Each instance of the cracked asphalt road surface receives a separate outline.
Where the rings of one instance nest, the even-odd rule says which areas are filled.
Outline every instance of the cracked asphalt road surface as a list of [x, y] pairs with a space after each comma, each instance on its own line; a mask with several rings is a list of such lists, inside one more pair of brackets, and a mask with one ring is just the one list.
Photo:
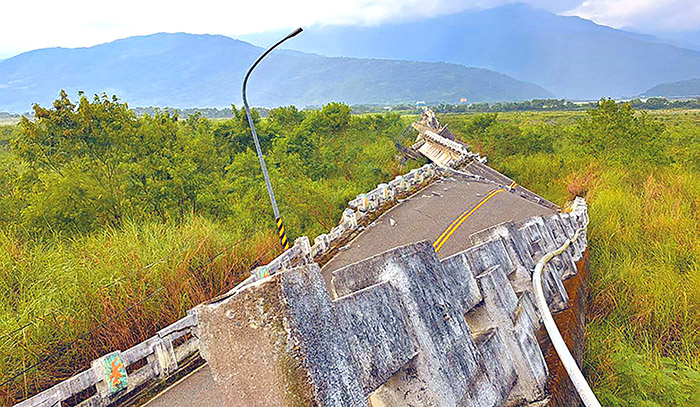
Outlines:
[[[437, 181], [403, 201], [379, 217], [323, 267], [324, 278], [329, 282], [332, 271], [373, 256], [396, 247], [425, 240], [435, 241], [446, 228], [465, 211], [469, 210], [497, 186], [491, 183], [474, 181], [459, 175], [455, 175]], [[491, 198], [465, 221], [442, 247], [438, 254], [439, 259], [443, 259], [472, 246], [469, 236], [476, 232], [506, 221], [519, 221], [533, 216], [553, 214], [553, 210], [523, 198], [518, 194], [505, 191]]]

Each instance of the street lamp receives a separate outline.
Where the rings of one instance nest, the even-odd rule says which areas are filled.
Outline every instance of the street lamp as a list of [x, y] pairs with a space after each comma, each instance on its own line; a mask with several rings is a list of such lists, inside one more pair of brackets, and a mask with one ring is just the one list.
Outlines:
[[285, 41], [297, 35], [303, 31], [302, 28], [298, 28], [266, 50], [252, 65], [245, 76], [242, 88], [242, 97], [246, 114], [253, 136], [257, 153], [267, 188], [274, 214], [276, 228], [283, 250], [289, 249], [289, 244], [287, 239], [283, 220], [279, 212], [263, 156], [246, 96], [246, 88], [249, 77], [254, 69], [260, 62], [267, 55], [275, 48]]

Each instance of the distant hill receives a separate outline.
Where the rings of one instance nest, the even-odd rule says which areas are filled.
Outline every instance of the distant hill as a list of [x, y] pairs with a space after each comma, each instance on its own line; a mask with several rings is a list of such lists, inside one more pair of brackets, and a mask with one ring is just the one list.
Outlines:
[[[305, 32], [288, 45], [290, 48], [332, 56], [344, 56], [429, 61], [441, 61], [485, 68], [505, 73], [519, 79], [535, 83], [551, 91], [558, 97], [588, 99], [595, 99], [605, 96], [617, 97], [636, 95], [656, 84], [700, 76], [700, 52], [660, 43], [656, 38], [601, 26], [582, 18], [560, 16], [522, 4], [512, 4], [485, 10], [469, 11], [410, 22], [387, 23], [374, 27], [335, 26], [307, 27]], [[270, 37], [246, 36], [253, 42], [267, 43]]]
[[[61, 88], [72, 94], [82, 89], [87, 94], [106, 92], [117, 95], [134, 106], [223, 107], [241, 103], [241, 83], [246, 70], [264, 50], [245, 42], [222, 36], [161, 33], [147, 36], [132, 37], [88, 48], [67, 49], [55, 48], [31, 51], [0, 62], [0, 111], [25, 112], [36, 102], [46, 105], [56, 98]], [[316, 105], [331, 101], [340, 101], [353, 104], [411, 103], [417, 101], [457, 103], [462, 96], [473, 102], [517, 100], [552, 97], [551, 93], [538, 86], [492, 71], [453, 64], [398, 61], [374, 59], [334, 58], [282, 50], [271, 55], [256, 69], [249, 84], [249, 99], [253, 105], [270, 106], [294, 104], [299, 106]]]
[[660, 34], [661, 41], [681, 47], [695, 50], [700, 52], [700, 31], [694, 31], [690, 31], [668, 32]]
[[694, 79], [665, 83], [657, 85], [644, 92], [642, 96], [651, 97], [664, 97], [668, 98], [683, 97], [696, 97], [700, 96], [700, 78], [694, 78]]

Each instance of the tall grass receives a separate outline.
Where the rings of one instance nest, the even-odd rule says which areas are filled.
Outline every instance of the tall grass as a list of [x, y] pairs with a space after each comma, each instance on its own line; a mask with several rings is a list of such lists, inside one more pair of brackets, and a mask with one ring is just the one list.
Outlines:
[[592, 280], [592, 295], [589, 309], [588, 370], [600, 395], [610, 405], [700, 405], [700, 213], [700, 180], [697, 173], [677, 168], [654, 168], [647, 172], [633, 172], [626, 169], [614, 168], [602, 172], [598, 186], [591, 193], [591, 224], [590, 237]]
[[584, 195], [588, 201], [590, 218], [589, 237], [591, 275], [584, 371], [604, 406], [699, 406], [700, 399], [700, 173], [686, 165], [678, 165], [632, 169], [585, 157], [564, 157], [547, 154], [537, 154], [532, 156], [510, 156], [496, 163], [496, 167], [532, 189], [557, 202], [563, 202], [575, 195]]
[[[183, 316], [189, 308], [231, 288], [245, 277], [249, 269], [257, 262], [266, 263], [278, 252], [277, 238], [273, 233], [244, 236], [215, 222], [193, 216], [185, 222], [174, 225], [158, 223], [139, 224], [129, 223], [118, 230], [110, 229], [70, 240], [24, 241], [7, 231], [0, 232], [0, 383], [34, 364], [45, 361], [0, 389], [0, 405], [10, 405], [11, 401], [24, 398], [87, 367], [92, 360], [111, 350], [127, 348], [151, 336], [159, 329]], [[28, 324], [26, 329], [7, 335]], [[106, 320], [111, 322], [99, 328]]]

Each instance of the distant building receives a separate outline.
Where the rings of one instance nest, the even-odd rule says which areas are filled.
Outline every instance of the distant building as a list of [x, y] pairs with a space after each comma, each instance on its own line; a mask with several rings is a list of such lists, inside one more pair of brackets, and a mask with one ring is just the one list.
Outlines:
[[426, 102], [424, 101], [416, 101], [415, 104], [417, 106], [426, 106]]

